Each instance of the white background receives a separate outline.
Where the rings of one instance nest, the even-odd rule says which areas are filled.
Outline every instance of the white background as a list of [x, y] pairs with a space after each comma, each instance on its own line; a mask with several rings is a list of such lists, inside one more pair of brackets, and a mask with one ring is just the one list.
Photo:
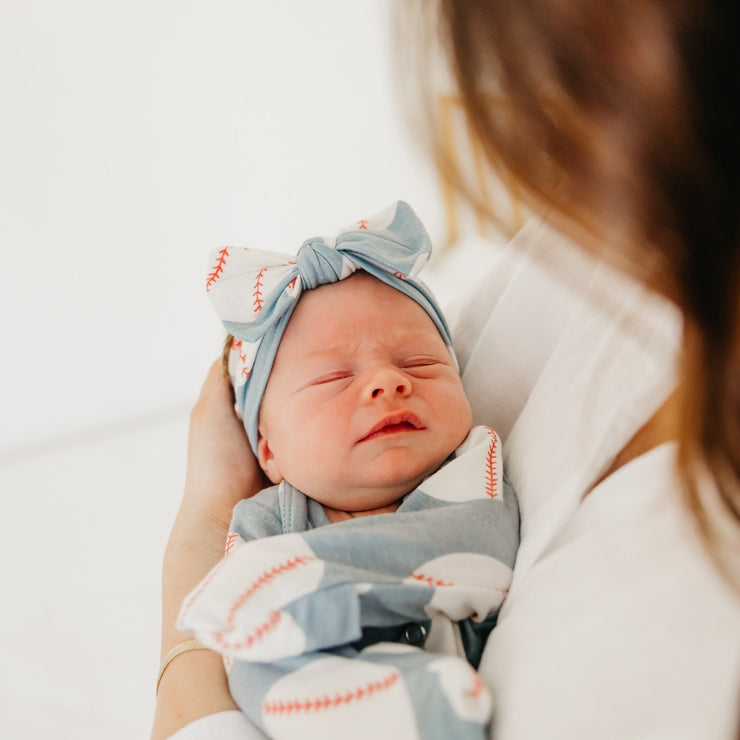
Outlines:
[[220, 337], [203, 289], [208, 250], [226, 244], [294, 251], [307, 236], [330, 233], [402, 197], [413, 204], [433, 232], [439, 228], [436, 174], [405, 126], [394, 99], [394, 68], [389, 48], [390, 12], [384, 1], [218, 0], [214, 1], [9, 0], [0, 9], [0, 161], [1, 311], [8, 361], [4, 363], [0, 399], [3, 416], [0, 449], [13, 449], [115, 419], [128, 419], [188, 402]]
[[218, 352], [222, 332], [204, 296], [208, 250], [226, 243], [294, 252], [305, 237], [332, 232], [401, 198], [411, 202], [437, 242], [444, 227], [436, 173], [402, 116], [396, 98], [388, 0], [212, 0], [206, 3], [186, 0], [6, 0], [0, 7], [0, 310], [2, 321], [2, 381], [0, 385], [0, 533], [3, 591], [0, 601], [0, 736], [11, 738], [145, 738], [150, 728], [158, 657], [159, 573], [163, 546], [182, 488], [188, 413], [208, 367]]

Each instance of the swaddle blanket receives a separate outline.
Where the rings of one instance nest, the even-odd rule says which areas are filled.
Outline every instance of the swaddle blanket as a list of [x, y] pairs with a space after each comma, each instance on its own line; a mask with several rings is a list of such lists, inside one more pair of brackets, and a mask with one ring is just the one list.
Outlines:
[[[225, 557], [184, 601], [177, 627], [196, 635], [205, 645], [225, 655], [232, 694], [244, 712], [273, 738], [373, 737], [412, 738], [483, 738], [490, 715], [490, 697], [474, 669], [460, 658], [426, 652], [407, 644], [357, 642], [373, 630], [412, 624], [422, 635], [435, 615], [480, 621], [497, 611], [507, 591], [518, 545], [519, 516], [515, 495], [502, 472], [499, 437], [489, 428], [476, 426], [446, 464], [406, 496], [396, 513], [358, 518], [300, 533], [298, 529], [311, 525], [306, 505], [301, 513], [286, 483], [237, 505]], [[245, 538], [286, 532], [252, 541]]]

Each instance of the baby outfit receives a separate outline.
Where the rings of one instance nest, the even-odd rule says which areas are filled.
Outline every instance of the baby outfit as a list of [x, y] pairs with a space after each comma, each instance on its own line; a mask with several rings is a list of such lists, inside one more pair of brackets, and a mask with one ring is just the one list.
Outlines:
[[[273, 738], [428, 738], [483, 739], [490, 716], [491, 698], [474, 668], [510, 582], [519, 539], [519, 506], [502, 470], [499, 438], [490, 428], [477, 426], [437, 472], [406, 496], [396, 512], [330, 524], [322, 506], [285, 482], [236, 505], [224, 559], [184, 601], [177, 627], [194, 634], [204, 645], [224, 655], [232, 695], [246, 716]], [[303, 291], [345, 279], [359, 270], [368, 273], [415, 301], [426, 311], [453, 356], [449, 329], [433, 295], [417, 277], [431, 255], [430, 237], [409, 205], [400, 202], [339, 232], [336, 236], [312, 238], [303, 243], [295, 256], [260, 250], [228, 247], [215, 251], [206, 283], [209, 297], [226, 330], [234, 337], [228, 365], [238, 409], [253, 451], [257, 449], [259, 405], [284, 331]], [[421, 650], [436, 619], [429, 641], [438, 647], [437, 624], [458, 621], [466, 660], [451, 654]]]
[[203, 644], [225, 656], [232, 695], [246, 715], [273, 738], [374, 737], [483, 739], [490, 716], [490, 696], [474, 669], [459, 657], [422, 651], [432, 618], [438, 614], [461, 623], [467, 655], [476, 663], [488, 630], [509, 586], [519, 540], [519, 510], [513, 490], [503, 473], [499, 437], [488, 427], [475, 427], [446, 463], [405, 497], [397, 512], [330, 524], [321, 506], [285, 482], [239, 503], [235, 509], [225, 557], [184, 601], [177, 627], [193, 633]]

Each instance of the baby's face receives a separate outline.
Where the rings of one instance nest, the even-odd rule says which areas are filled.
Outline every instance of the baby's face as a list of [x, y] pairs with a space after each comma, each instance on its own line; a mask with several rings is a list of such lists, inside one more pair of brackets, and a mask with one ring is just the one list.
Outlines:
[[431, 318], [415, 301], [367, 274], [358, 275], [303, 293], [281, 341], [262, 401], [258, 449], [260, 464], [274, 483], [285, 479], [308, 496], [333, 508], [349, 511], [363, 511], [385, 506], [399, 499], [435, 470], [462, 441], [470, 430], [473, 416], [453, 360]]

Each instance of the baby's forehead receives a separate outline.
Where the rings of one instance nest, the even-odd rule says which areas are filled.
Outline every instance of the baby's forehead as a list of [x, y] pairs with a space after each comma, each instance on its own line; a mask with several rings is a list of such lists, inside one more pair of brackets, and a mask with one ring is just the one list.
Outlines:
[[437, 354], [449, 352], [447, 345], [432, 319], [422, 307], [406, 295], [389, 287], [390, 294], [381, 291], [381, 300], [376, 307], [366, 301], [349, 309], [345, 300], [354, 289], [346, 290], [338, 303], [317, 300], [323, 287], [315, 289], [315, 299], [307, 292], [303, 306], [299, 303], [283, 335], [275, 357], [275, 364], [281, 375], [286, 370], [301, 368], [312, 368], [317, 364], [341, 359], [348, 362], [367, 361], [380, 356], [401, 359], [407, 355]]
[[302, 335], [311, 334], [320, 338], [333, 330], [351, 331], [359, 323], [365, 328], [376, 328], [388, 336], [399, 334], [424, 333], [429, 332], [443, 340], [432, 317], [418, 302], [402, 291], [365, 272], [357, 272], [341, 281], [320, 286], [302, 294], [288, 323], [283, 339], [298, 332]]
[[325, 284], [303, 292], [297, 302], [296, 311], [306, 312], [305, 304], [317, 305], [316, 311], [326, 310], [328, 306], [337, 307], [341, 306], [346, 310], [359, 303], [363, 308], [379, 307], [382, 301], [392, 301], [397, 310], [414, 311], [421, 310], [425, 315], [430, 316], [416, 301], [397, 287], [382, 280], [364, 271], [360, 270], [339, 281]]

